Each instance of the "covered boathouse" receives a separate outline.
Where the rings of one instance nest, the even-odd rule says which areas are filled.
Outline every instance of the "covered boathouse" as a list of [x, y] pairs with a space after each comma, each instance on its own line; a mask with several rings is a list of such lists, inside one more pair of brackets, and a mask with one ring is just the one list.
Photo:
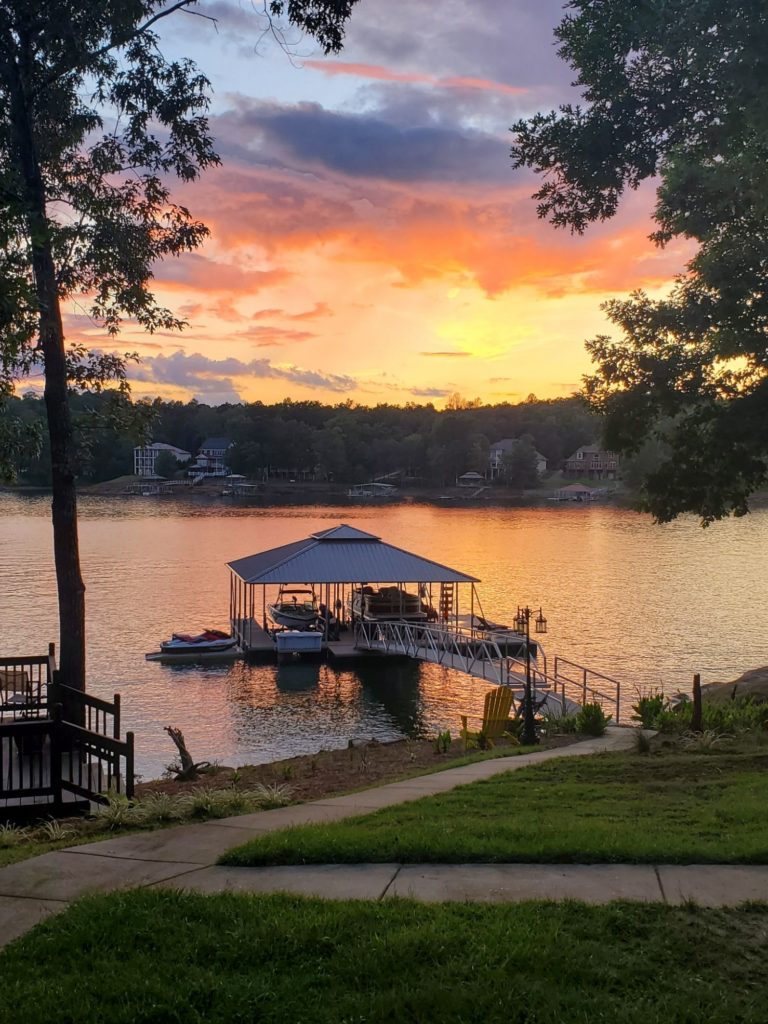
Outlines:
[[372, 602], [389, 600], [393, 619], [406, 617], [398, 609], [418, 607], [418, 616], [426, 622], [436, 622], [458, 630], [461, 617], [473, 624], [475, 613], [481, 614], [475, 587], [477, 578], [386, 543], [379, 537], [345, 524], [314, 533], [307, 538], [230, 562], [230, 619], [233, 631], [245, 653], [270, 650], [274, 645], [269, 633], [268, 606], [282, 587], [311, 587], [325, 613], [320, 620], [326, 643], [351, 629], [371, 611], [375, 618]]

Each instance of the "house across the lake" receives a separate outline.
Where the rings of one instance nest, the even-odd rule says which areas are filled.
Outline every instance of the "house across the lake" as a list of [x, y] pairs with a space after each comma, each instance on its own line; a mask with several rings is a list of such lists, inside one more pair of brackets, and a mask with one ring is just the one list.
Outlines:
[[615, 479], [617, 474], [619, 458], [616, 453], [602, 449], [597, 445], [586, 445], [581, 447], [566, 460], [564, 468], [565, 475], [595, 479]]
[[[509, 438], [504, 438], [491, 444], [489, 448], [489, 458], [490, 478], [495, 479], [502, 475], [505, 456], [514, 451], [517, 446], [525, 443], [521, 439]], [[541, 477], [547, 470], [547, 458], [535, 449], [537, 475]]]
[[177, 461], [185, 463], [190, 461], [192, 457], [191, 453], [166, 443], [155, 442], [149, 445], [134, 448], [134, 476], [153, 479], [158, 477], [155, 466], [157, 458], [161, 453], [166, 452], [173, 456]]
[[229, 438], [219, 437], [212, 437], [204, 440], [200, 447], [194, 463], [189, 468], [188, 472], [190, 476], [216, 477], [225, 477], [229, 472], [227, 461], [229, 451], [234, 443]]

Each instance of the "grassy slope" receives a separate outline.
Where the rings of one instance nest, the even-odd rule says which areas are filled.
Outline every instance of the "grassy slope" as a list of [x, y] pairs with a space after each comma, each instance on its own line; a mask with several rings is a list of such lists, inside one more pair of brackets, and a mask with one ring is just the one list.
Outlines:
[[764, 1024], [768, 986], [763, 968], [768, 951], [766, 906], [724, 911], [623, 904], [595, 907], [575, 903], [506, 905], [452, 904], [426, 906], [404, 901], [334, 903], [284, 896], [194, 895], [143, 890], [87, 899], [42, 925], [0, 955], [0, 1019], [27, 1023], [109, 1024], [245, 1024], [275, 1022], [325, 1024], [389, 1021], [502, 1024], [554, 1024], [604, 1021], [613, 1024]]
[[[171, 821], [150, 820], [143, 826], [126, 826], [111, 828], [105, 823], [102, 828], [98, 828], [98, 820], [83, 819], [82, 826], [89, 830], [84, 834], [79, 834], [79, 822], [70, 822], [67, 826], [69, 833], [65, 838], [53, 841], [33, 836], [9, 843], [0, 834], [0, 868], [29, 858], [75, 845], [83, 845], [154, 829], [166, 828], [186, 824], [196, 824], [206, 820], [215, 820], [215, 816], [198, 815]], [[471, 751], [465, 755], [441, 762], [430, 768], [422, 767], [409, 772], [404, 772], [378, 782], [376, 786], [439, 772], [477, 762], [536, 752], [540, 747], [506, 746], [484, 751]], [[359, 792], [372, 787], [368, 785], [342, 789], [340, 793]], [[241, 813], [253, 813], [259, 807], [248, 806]]]
[[347, 862], [567, 862], [768, 863], [768, 753], [714, 754], [670, 754], [651, 756], [616, 754], [551, 762], [361, 817], [325, 826], [309, 826], [268, 834], [226, 854], [221, 862], [240, 865]]

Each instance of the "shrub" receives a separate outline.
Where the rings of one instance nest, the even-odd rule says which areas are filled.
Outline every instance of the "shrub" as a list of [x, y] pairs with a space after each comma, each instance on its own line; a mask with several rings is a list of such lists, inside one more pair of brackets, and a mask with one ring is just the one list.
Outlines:
[[633, 749], [635, 754], [645, 755], [651, 753], [651, 741], [649, 735], [648, 737], [641, 726], [635, 730], [633, 740]]
[[450, 749], [452, 739], [450, 731], [446, 730], [438, 734], [434, 742], [434, 749], [436, 754], [442, 754], [447, 753]]
[[655, 724], [657, 717], [665, 708], [666, 701], [663, 693], [657, 693], [652, 695], [642, 696], [633, 707], [632, 721], [638, 721], [643, 729], [649, 729], [656, 728]]
[[[735, 734], [749, 732], [757, 733], [768, 731], [768, 703], [755, 703], [751, 696], [720, 704], [716, 704], [705, 701], [702, 708], [702, 728], [704, 732], [712, 732], [718, 734]], [[691, 702], [686, 702], [675, 707], [665, 707], [654, 719], [653, 726], [661, 732], [680, 736], [691, 731], [693, 708]]]
[[538, 723], [544, 736], [549, 737], [561, 734], [575, 733], [576, 729], [576, 718], [575, 714], [568, 714], [559, 710], [543, 710], [539, 715]]
[[601, 736], [605, 733], [609, 718], [602, 709], [601, 705], [595, 702], [585, 704], [579, 711], [576, 716], [576, 730], [579, 734], [593, 736]]

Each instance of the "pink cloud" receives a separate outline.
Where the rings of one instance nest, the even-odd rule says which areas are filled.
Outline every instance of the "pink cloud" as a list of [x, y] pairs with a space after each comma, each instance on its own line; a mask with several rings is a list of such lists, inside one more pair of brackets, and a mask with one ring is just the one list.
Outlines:
[[495, 92], [511, 95], [520, 95], [528, 93], [529, 89], [481, 78], [462, 76], [440, 77], [422, 73], [413, 73], [397, 72], [379, 65], [339, 61], [308, 60], [304, 62], [304, 66], [320, 72], [329, 76], [346, 75], [380, 81], [429, 85], [437, 88], [454, 89], [469, 89]]

